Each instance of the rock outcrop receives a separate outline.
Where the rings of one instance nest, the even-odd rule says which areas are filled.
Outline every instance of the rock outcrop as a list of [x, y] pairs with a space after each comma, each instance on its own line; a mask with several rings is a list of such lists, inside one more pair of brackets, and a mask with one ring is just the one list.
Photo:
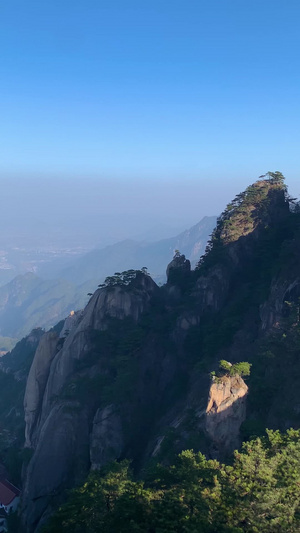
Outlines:
[[78, 324], [81, 319], [83, 314], [83, 313], [82, 309], [78, 311], [71, 311], [69, 315], [64, 321], [64, 323], [61, 332], [60, 331], [59, 337], [63, 339], [63, 338], [67, 337], [71, 330], [73, 330]]
[[[26, 446], [33, 448], [34, 453], [28, 467], [23, 494], [24, 531], [33, 532], [51, 511], [54, 502], [59, 502], [63, 489], [70, 487], [85, 475], [91, 466], [95, 467], [120, 456], [123, 444], [120, 418], [113, 410], [111, 405], [102, 407], [100, 403], [100, 391], [95, 385], [105, 374], [101, 358], [93, 356], [93, 332], [103, 332], [107, 330], [111, 320], [121, 320], [130, 319], [134, 324], [147, 309], [151, 300], [159, 289], [148, 275], [138, 274], [128, 287], [117, 286], [96, 290], [82, 315], [63, 341], [63, 345], [55, 332], [50, 331], [42, 337], [29, 375], [24, 402], [26, 426]], [[80, 401], [80, 394], [84, 395], [85, 401]], [[89, 391], [92, 383], [95, 389]], [[68, 328], [63, 327], [65, 334]]]
[[174, 277], [178, 275], [178, 273], [183, 274], [190, 272], [191, 268], [190, 260], [186, 259], [186, 258], [184, 254], [179, 254], [181, 253], [177, 251], [174, 256], [171, 262], [168, 264], [166, 272], [168, 283], [172, 282]]
[[208, 403], [206, 410], [205, 428], [211, 440], [212, 446], [218, 453], [224, 455], [231, 452], [240, 446], [240, 427], [246, 416], [246, 396], [248, 391], [248, 387], [240, 376], [225, 377], [219, 378], [218, 382], [213, 382], [210, 388]]

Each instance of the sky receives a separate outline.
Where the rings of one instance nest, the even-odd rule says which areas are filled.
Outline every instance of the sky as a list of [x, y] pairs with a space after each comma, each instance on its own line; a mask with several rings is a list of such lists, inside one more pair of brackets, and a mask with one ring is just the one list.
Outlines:
[[219, 214], [231, 198], [268, 170], [280, 170], [285, 175], [292, 194], [300, 196], [298, 183], [300, 124], [300, 4], [297, 0], [110, 0], [3, 0], [0, 4], [0, 178], [6, 197], [1, 206], [15, 217], [47, 222], [55, 210], [62, 226], [80, 213], [84, 222], [95, 212], [93, 223], [111, 219], [115, 236], [132, 232], [165, 222], [174, 227], [195, 223], [205, 214]]

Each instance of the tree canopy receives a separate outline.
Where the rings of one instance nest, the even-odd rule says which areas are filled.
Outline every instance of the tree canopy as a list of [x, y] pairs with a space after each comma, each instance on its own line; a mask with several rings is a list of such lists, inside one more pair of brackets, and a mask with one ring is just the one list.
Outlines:
[[127, 286], [136, 278], [138, 274], [143, 274], [149, 276], [148, 269], [144, 266], [139, 270], [131, 269], [121, 272], [117, 272], [112, 276], [107, 276], [104, 283], [98, 285], [99, 288], [119, 286]]
[[252, 365], [250, 363], [246, 362], [241, 362], [233, 364], [229, 363], [229, 362], [224, 360], [220, 360], [219, 363], [219, 374], [217, 374], [221, 376], [224, 375], [233, 376], [237, 375], [242, 377], [245, 376], [249, 376], [250, 374], [250, 369]]
[[69, 500], [51, 519], [44, 529], [44, 533], [54, 533], [61, 531], [68, 533], [84, 532], [95, 533], [127, 532], [160, 533], [193, 533], [197, 532], [210, 533], [247, 533], [293, 533], [299, 531], [300, 525], [300, 430], [290, 430], [283, 434], [278, 431], [268, 431], [265, 438], [257, 438], [244, 444], [241, 451], [235, 451], [232, 465], [222, 464], [215, 460], [207, 460], [204, 455], [188, 450], [182, 452], [171, 466], [158, 465], [147, 474], [147, 482], [140, 480], [134, 480], [128, 461], [112, 464], [102, 472], [92, 472], [83, 486], [72, 491]]

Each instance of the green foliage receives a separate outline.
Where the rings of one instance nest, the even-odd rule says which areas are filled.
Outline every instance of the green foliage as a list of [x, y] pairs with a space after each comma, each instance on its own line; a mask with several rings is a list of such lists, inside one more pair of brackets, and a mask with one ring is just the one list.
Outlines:
[[250, 375], [250, 369], [252, 365], [250, 363], [246, 362], [238, 362], [240, 363], [233, 364], [230, 370], [230, 375], [232, 376], [236, 375], [244, 377]]
[[30, 339], [30, 336], [24, 338], [18, 342], [11, 352], [4, 355], [1, 359], [1, 365], [6, 371], [7, 369], [11, 372], [19, 371], [19, 378], [21, 377], [21, 373], [24, 380], [27, 376], [38, 344], [40, 339], [44, 333], [44, 330], [41, 328], [35, 328], [32, 332], [35, 340]]
[[241, 362], [232, 364], [225, 360], [219, 360], [219, 368], [218, 373], [212, 371], [210, 374], [213, 379], [217, 379], [223, 376], [239, 376], [244, 377], [250, 375], [250, 369], [252, 365], [247, 362]]
[[39, 340], [44, 332], [38, 327], [30, 338], [25, 338], [18, 342], [14, 349], [1, 358], [1, 363], [3, 370], [0, 370], [0, 462], [4, 464], [8, 472], [10, 481], [20, 487], [21, 482], [21, 477], [22, 465], [28, 458], [27, 451], [23, 450], [25, 424], [23, 402], [26, 383], [26, 378]]
[[208, 268], [218, 262], [222, 257], [224, 261], [224, 247], [230, 243], [236, 241], [241, 237], [254, 230], [257, 225], [263, 221], [268, 212], [268, 208], [270, 203], [271, 195], [275, 190], [283, 190], [287, 201], [288, 197], [286, 188], [284, 184], [284, 177], [279, 171], [273, 172], [269, 172], [260, 178], [266, 178], [247, 187], [245, 191], [237, 195], [232, 202], [229, 203], [224, 211], [217, 220], [217, 224], [206, 247], [205, 252], [200, 259], [196, 268], [202, 273], [205, 273]]
[[225, 371], [226, 373], [230, 373], [232, 365], [232, 364], [224, 360], [220, 360], [219, 363], [219, 368], [221, 371]]
[[101, 532], [106, 533], [121, 531], [127, 532], [136, 531], [147, 531], [147, 508], [152, 496], [152, 491], [143, 489], [143, 483], [132, 482], [127, 460], [120, 463], [113, 463], [109, 469], [103, 471], [102, 476], [97, 472], [90, 474], [85, 484], [81, 487], [72, 491], [70, 500], [50, 520], [48, 525], [44, 528], [44, 532], [55, 533], [62, 531], [73, 533], [85, 531], [91, 533]]
[[270, 183], [283, 185], [282, 184], [284, 183], [285, 179], [285, 178], [282, 173], [278, 171], [272, 172], [269, 171], [263, 176], [260, 177], [263, 178], [267, 177]]
[[[256, 416], [261, 416], [261, 409], [265, 411], [265, 424], [267, 424], [267, 413], [278, 388], [281, 375], [277, 368], [283, 353], [287, 350], [290, 362], [295, 364], [299, 357], [296, 353], [298, 344], [296, 328], [280, 328], [268, 337], [264, 335], [263, 340], [257, 341], [258, 330], [261, 326], [260, 317], [260, 305], [268, 299], [271, 281], [279, 275], [287, 265], [297, 275], [300, 258], [299, 247], [300, 222], [299, 215], [286, 211], [286, 215], [280, 219], [280, 224], [274, 224], [262, 229], [258, 238], [251, 241], [251, 253], [236, 272], [230, 281], [229, 298], [219, 311], [206, 312], [201, 318], [200, 324], [190, 328], [187, 334], [184, 348], [196, 371], [209, 373], [216, 363], [216, 357], [225, 356], [227, 350], [234, 346], [236, 334], [248, 335], [245, 347], [245, 356], [253, 365], [249, 385], [251, 391], [248, 401], [256, 412]], [[226, 275], [226, 271], [230, 272], [236, 267], [226, 261], [226, 246], [219, 240], [212, 255], [206, 258], [202, 268], [195, 272], [195, 276], [205, 274], [211, 265], [220, 259]], [[292, 316], [297, 311], [286, 308], [285, 312], [290, 316], [289, 320], [296, 321]], [[283, 333], [288, 334], [286, 339], [281, 338]], [[278, 338], [275, 343], [273, 338], [275, 333]], [[281, 187], [275, 185], [275, 189], [281, 191]], [[216, 257], [217, 249], [220, 254], [219, 259]], [[240, 356], [233, 352], [236, 358]], [[197, 309], [195, 304], [195, 314]], [[288, 418], [293, 423], [293, 419]]]
[[112, 276], [106, 277], [105, 282], [97, 286], [100, 288], [119, 286], [127, 286], [131, 284], [131, 283], [137, 276], [139, 274], [149, 275], [147, 267], [143, 267], [139, 270], [132, 269], [125, 271], [121, 272], [117, 272]]
[[[137, 353], [140, 348], [145, 338], [146, 332], [142, 326], [137, 324], [129, 317], [122, 320], [109, 318], [109, 328], [103, 332], [93, 331], [92, 339], [95, 351], [91, 354], [95, 361], [101, 360], [101, 369], [103, 382], [101, 387], [95, 387], [101, 392], [104, 403], [116, 402], [121, 403], [130, 400], [134, 391], [134, 386], [137, 369]], [[85, 361], [89, 366], [91, 361]]]
[[23, 444], [24, 436], [24, 425], [23, 402], [25, 386], [25, 381], [18, 381], [10, 374], [0, 371], [0, 462], [4, 463], [9, 473], [10, 480], [18, 486], [21, 481], [22, 455], [20, 450]]
[[215, 460], [207, 460], [202, 454], [187, 450], [180, 454], [172, 466], [157, 465], [147, 478], [147, 483], [134, 480], [128, 466], [128, 462], [115, 463], [101, 472], [92, 472], [83, 486], [72, 491], [69, 500], [50, 520], [43, 530], [44, 533], [55, 533], [59, 531], [73, 533], [84, 531], [91, 533], [131, 532], [156, 533], [194, 533], [198, 532], [211, 533], [219, 532], [224, 533], [295, 533], [300, 528], [300, 431], [290, 429], [285, 435], [275, 431], [267, 431], [267, 437], [257, 438], [243, 445], [241, 452], [235, 452], [233, 463], [230, 467]]

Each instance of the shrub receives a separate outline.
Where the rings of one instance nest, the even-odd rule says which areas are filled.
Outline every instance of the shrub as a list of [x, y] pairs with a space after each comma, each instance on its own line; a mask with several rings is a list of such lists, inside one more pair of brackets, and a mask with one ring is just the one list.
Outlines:
[[[218, 377], [227, 376], [242, 376], [240, 377], [249, 376], [250, 374], [250, 369], [252, 365], [250, 363], [246, 362], [241, 362], [233, 364], [225, 360], [220, 360], [219, 363], [219, 370], [217, 374]], [[211, 373], [211, 377], [216, 374]]]

